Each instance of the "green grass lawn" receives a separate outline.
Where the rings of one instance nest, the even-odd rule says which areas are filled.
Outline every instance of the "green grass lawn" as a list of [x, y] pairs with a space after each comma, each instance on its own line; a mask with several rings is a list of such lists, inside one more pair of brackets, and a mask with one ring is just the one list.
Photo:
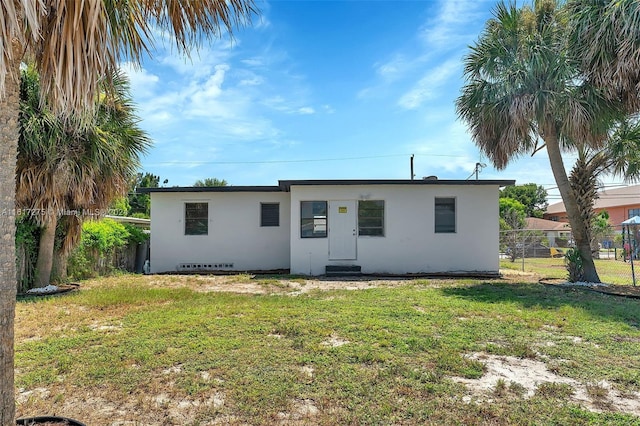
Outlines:
[[475, 379], [486, 374], [482, 363], [467, 356], [477, 352], [539, 360], [557, 375], [574, 378], [597, 389], [604, 379], [625, 396], [640, 391], [640, 305], [639, 301], [524, 282], [457, 280], [410, 280], [391, 287], [294, 293], [281, 280], [261, 280], [268, 291], [260, 295], [204, 291], [206, 277], [160, 277], [124, 276], [86, 282], [81, 291], [66, 296], [20, 301], [17, 308], [16, 345], [16, 380], [19, 415], [56, 414], [76, 418], [89, 424], [192, 425], [226, 424], [415, 425], [429, 424], [556, 425], [640, 425], [640, 417], [620, 411], [603, 401], [603, 413], [591, 412], [570, 399], [572, 391], [556, 385], [544, 385], [531, 398], [525, 399], [517, 384], [499, 383], [489, 396], [468, 401], [468, 390], [451, 377]]
[[[596, 268], [600, 277], [602, 282], [613, 284], [626, 285], [631, 285], [633, 281], [632, 277], [631, 264], [621, 260], [607, 259], [595, 259]], [[565, 267], [564, 258], [524, 258], [524, 272], [531, 272], [547, 278], [567, 278], [567, 271]], [[500, 269], [507, 269], [523, 271], [523, 259], [519, 258], [512, 262], [508, 259], [500, 259]], [[635, 261], [636, 278], [640, 283], [640, 261]]]

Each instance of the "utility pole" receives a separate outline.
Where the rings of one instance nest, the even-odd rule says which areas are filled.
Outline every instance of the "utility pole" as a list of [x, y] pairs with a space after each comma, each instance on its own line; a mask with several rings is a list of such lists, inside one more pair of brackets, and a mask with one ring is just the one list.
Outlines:
[[477, 162], [475, 166], [475, 179], [478, 180], [479, 171], [483, 168], [486, 167], [486, 164], [478, 162]]
[[410, 179], [413, 180], [414, 180], [414, 175], [415, 177], [414, 170], [414, 154], [412, 154], [410, 158], [410, 171], [411, 175]]

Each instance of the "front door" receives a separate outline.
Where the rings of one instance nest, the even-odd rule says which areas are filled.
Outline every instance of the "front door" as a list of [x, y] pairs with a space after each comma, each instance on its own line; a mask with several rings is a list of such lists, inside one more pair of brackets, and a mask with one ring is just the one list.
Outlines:
[[329, 241], [329, 260], [356, 260], [357, 238], [357, 223], [356, 200], [349, 200], [347, 201], [329, 201], [328, 235]]

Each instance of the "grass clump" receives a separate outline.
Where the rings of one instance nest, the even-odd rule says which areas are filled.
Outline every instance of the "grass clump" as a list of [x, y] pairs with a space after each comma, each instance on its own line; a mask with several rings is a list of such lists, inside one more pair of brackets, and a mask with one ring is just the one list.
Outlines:
[[566, 400], [574, 394], [574, 390], [572, 386], [568, 384], [564, 383], [545, 382], [540, 384], [536, 390], [536, 395], [545, 398], [558, 399], [562, 399]]

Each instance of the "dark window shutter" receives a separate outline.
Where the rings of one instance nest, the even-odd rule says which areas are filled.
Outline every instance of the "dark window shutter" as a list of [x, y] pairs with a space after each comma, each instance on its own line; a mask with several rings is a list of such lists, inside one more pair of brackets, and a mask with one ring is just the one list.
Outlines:
[[265, 227], [274, 226], [279, 226], [279, 203], [261, 203], [261, 226]]

